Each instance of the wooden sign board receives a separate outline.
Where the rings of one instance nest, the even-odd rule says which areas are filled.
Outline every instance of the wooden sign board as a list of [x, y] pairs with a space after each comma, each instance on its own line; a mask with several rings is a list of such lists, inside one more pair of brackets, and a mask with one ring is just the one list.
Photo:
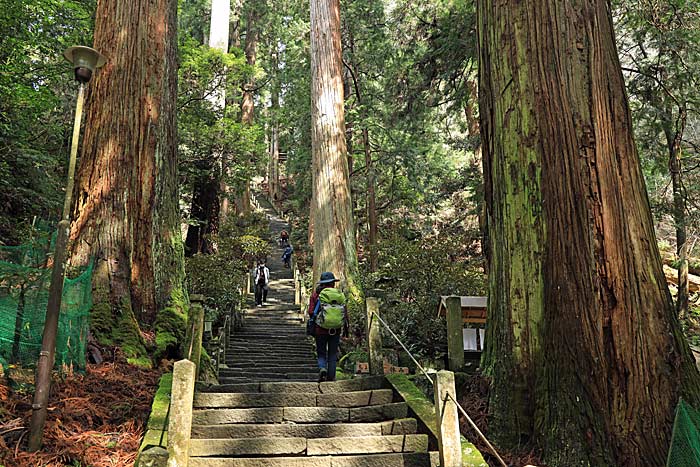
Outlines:
[[[409, 370], [407, 367], [403, 367], [395, 366], [385, 361], [384, 364], [384, 374], [390, 374], [394, 373], [409, 374]], [[356, 362], [355, 374], [369, 374], [369, 364], [366, 362]]]
[[[487, 297], [483, 296], [461, 296], [460, 299], [463, 322], [471, 324], [486, 324], [487, 308]], [[438, 312], [437, 316], [446, 316], [446, 300], [447, 296], [442, 296], [438, 308]]]

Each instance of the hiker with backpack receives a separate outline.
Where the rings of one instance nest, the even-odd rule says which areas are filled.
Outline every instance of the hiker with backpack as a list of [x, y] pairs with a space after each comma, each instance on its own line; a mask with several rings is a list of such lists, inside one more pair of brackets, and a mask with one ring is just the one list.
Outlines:
[[285, 247], [289, 245], [289, 235], [287, 231], [286, 230], [282, 230], [280, 234], [280, 246]]
[[284, 267], [289, 268], [290, 268], [290, 264], [291, 256], [293, 251], [292, 247], [288, 244], [285, 248], [285, 249], [281, 258], [282, 259], [284, 263]]
[[341, 334], [347, 338], [349, 331], [349, 323], [346, 304], [346, 297], [342, 292], [334, 287], [338, 281], [332, 272], [323, 272], [317, 287], [310, 299], [308, 312], [310, 317], [306, 332], [315, 336], [319, 370], [319, 382], [335, 380], [338, 348]]
[[262, 304], [266, 302], [269, 283], [269, 270], [266, 266], [264, 260], [259, 260], [256, 268], [254, 281], [255, 285], [255, 298], [256, 306], [262, 307]]

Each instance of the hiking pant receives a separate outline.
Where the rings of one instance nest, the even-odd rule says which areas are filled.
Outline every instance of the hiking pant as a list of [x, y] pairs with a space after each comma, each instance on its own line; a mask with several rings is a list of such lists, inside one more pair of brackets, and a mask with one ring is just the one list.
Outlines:
[[338, 347], [340, 339], [340, 330], [335, 335], [323, 334], [318, 334], [315, 336], [318, 359], [318, 365], [319, 369], [327, 369], [327, 381], [334, 381], [335, 379]]
[[266, 287], [262, 285], [256, 284], [255, 289], [255, 301], [256, 305], [260, 305], [267, 300], [267, 291], [268, 293], [267, 287]]

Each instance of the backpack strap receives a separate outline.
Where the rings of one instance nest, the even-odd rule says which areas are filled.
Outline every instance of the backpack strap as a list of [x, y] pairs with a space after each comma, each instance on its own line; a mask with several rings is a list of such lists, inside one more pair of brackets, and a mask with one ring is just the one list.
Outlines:
[[315, 320], [320, 309], [320, 305], [321, 303], [320, 298], [319, 296], [315, 305], [312, 317], [312, 320], [316, 321]]

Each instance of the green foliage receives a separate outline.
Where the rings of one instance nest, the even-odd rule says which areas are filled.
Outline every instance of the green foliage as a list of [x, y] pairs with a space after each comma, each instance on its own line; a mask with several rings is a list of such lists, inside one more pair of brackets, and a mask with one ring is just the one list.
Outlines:
[[77, 87], [74, 83], [70, 65], [64, 60], [62, 53], [69, 45], [91, 44], [92, 19], [95, 0], [51, 2], [36, 0], [5, 0], [0, 11], [0, 29], [4, 37], [0, 41], [0, 61], [2, 68], [0, 75], [0, 207], [0, 242], [17, 243], [25, 236], [33, 217], [56, 218], [62, 202], [65, 169], [72, 128], [72, 116]]
[[265, 223], [260, 215], [254, 214], [246, 217], [238, 218], [231, 217], [221, 230], [214, 242], [217, 246], [217, 252], [211, 255], [199, 254], [186, 258], [186, 269], [191, 293], [201, 294], [205, 296], [205, 312], [208, 319], [215, 320], [225, 312], [239, 309], [243, 298], [239, 287], [243, 282], [253, 260], [263, 258], [269, 254], [269, 246], [268, 242], [255, 235], [261, 232]]
[[[406, 231], [382, 240], [380, 247], [381, 266], [377, 272], [364, 275], [365, 290], [383, 297], [381, 312], [382, 316], [414, 355], [434, 359], [441, 358], [444, 353], [446, 335], [444, 318], [435, 317], [441, 295], [486, 295], [486, 277], [481, 267], [480, 258], [467, 248], [463, 237], [447, 231], [436, 235], [422, 237], [415, 232]], [[395, 347], [395, 342], [385, 339], [385, 345]], [[355, 332], [362, 331], [364, 323], [353, 323], [362, 327]], [[379, 288], [377, 292], [370, 291]]]
[[700, 12], [700, 2], [695, 0], [654, 3], [617, 0], [614, 4], [618, 47], [629, 94], [636, 141], [647, 185], [647, 189], [657, 223], [657, 234], [663, 239], [675, 237], [673, 191], [670, 185], [669, 156], [674, 139], [678, 137], [680, 142], [682, 189], [685, 207], [685, 221], [690, 247], [696, 246], [695, 256], [700, 256], [697, 240], [700, 236], [700, 109], [700, 96], [697, 91], [700, 86]]

